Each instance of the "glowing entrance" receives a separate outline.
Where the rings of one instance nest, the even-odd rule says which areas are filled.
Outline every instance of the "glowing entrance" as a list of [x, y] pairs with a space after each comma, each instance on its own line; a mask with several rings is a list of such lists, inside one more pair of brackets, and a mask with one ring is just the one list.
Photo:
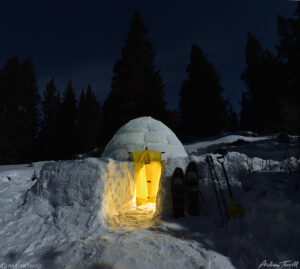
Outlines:
[[149, 203], [156, 203], [156, 196], [158, 191], [161, 174], [162, 166], [161, 161], [162, 157], [162, 153], [157, 151], [149, 150], [145, 150], [143, 151], [133, 152], [132, 157], [134, 162], [135, 174], [136, 196], [136, 206], [143, 205]]

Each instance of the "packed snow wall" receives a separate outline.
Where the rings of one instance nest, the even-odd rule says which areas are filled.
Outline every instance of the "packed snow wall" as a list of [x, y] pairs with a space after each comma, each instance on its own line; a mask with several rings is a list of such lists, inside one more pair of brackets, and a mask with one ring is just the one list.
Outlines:
[[[36, 183], [29, 192], [26, 199], [26, 204], [35, 203], [44, 203], [48, 211], [41, 209], [45, 215], [52, 216], [53, 220], [58, 227], [68, 233], [76, 231], [77, 235], [93, 233], [98, 229], [107, 227], [108, 220], [115, 216], [124, 209], [135, 207], [135, 187], [134, 166], [132, 162], [120, 161], [113, 160], [109, 158], [87, 158], [87, 159], [46, 163], [41, 170], [39, 177]], [[164, 218], [168, 218], [172, 216], [173, 210], [172, 206], [171, 185], [172, 175], [176, 167], [180, 167], [185, 171], [190, 158], [177, 158], [168, 160], [163, 171], [157, 195], [155, 217]]]
[[133, 164], [129, 162], [120, 162], [109, 159], [104, 159], [88, 158], [83, 160], [63, 161], [46, 163], [41, 170], [39, 177], [35, 185], [31, 188], [26, 197], [25, 202], [26, 206], [39, 203], [44, 205], [41, 209], [41, 213], [51, 217], [57, 226], [62, 229], [67, 233], [73, 233], [84, 234], [91, 233], [100, 228], [106, 228], [106, 219], [119, 211], [130, 202], [131, 202], [134, 196], [134, 173]]
[[116, 214], [129, 204], [134, 202], [135, 194], [134, 166], [132, 162], [121, 162], [109, 159], [106, 167], [106, 171], [105, 180], [106, 178], [105, 186], [103, 192], [103, 214], [105, 218], [112, 216]]

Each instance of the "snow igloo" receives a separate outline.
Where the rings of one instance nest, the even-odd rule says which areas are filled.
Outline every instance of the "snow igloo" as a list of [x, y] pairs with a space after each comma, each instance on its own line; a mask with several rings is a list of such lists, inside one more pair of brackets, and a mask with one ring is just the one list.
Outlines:
[[[156, 215], [171, 215], [172, 211], [170, 187], [170, 179], [175, 168], [179, 166], [185, 169], [187, 162], [187, 154], [182, 144], [171, 129], [161, 122], [150, 117], [141, 117], [130, 121], [121, 127], [115, 134], [105, 148], [101, 158], [108, 160], [108, 170], [110, 175], [114, 174], [116, 170], [114, 168], [116, 161], [122, 164], [124, 175], [118, 179], [112, 178], [109, 182], [109, 192], [119, 194], [116, 198], [125, 207], [131, 204], [131, 206], [146, 206], [151, 207]], [[109, 208], [115, 207], [116, 202], [107, 200], [105, 204], [110, 204]], [[118, 206], [109, 212], [115, 212], [122, 209]], [[110, 197], [107, 192], [105, 196]]]
[[[45, 164], [40, 173], [38, 180], [29, 193], [27, 201], [34, 195], [47, 201], [54, 209], [57, 223], [65, 221], [65, 217], [75, 225], [80, 221], [82, 226], [89, 230], [93, 227], [105, 226], [110, 222], [120, 226], [129, 221], [133, 212], [137, 212], [141, 220], [146, 216], [172, 216], [171, 178], [176, 166], [185, 170], [188, 160], [186, 151], [176, 135], [163, 123], [150, 117], [141, 117], [130, 121], [121, 127], [115, 134], [105, 148], [101, 158], [88, 158], [80, 160], [53, 162]], [[118, 216], [122, 216], [123, 220], [119, 219]], [[134, 217], [135, 222], [139, 219]]]

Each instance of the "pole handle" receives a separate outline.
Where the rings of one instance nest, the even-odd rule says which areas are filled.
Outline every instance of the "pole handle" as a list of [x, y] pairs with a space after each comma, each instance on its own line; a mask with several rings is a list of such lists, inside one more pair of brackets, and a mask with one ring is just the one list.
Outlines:
[[225, 157], [222, 155], [217, 157], [217, 161], [221, 164], [223, 164], [225, 161]]
[[207, 155], [206, 157], [206, 161], [211, 167], [213, 164], [213, 160], [211, 156], [209, 155]]

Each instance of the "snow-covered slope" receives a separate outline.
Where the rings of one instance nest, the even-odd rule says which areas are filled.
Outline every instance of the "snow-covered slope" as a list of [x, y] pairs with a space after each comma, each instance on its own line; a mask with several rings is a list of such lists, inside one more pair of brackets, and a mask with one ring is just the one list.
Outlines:
[[[132, 163], [115, 161], [111, 159], [101, 159], [90, 158], [81, 160], [45, 163], [41, 170], [40, 162], [29, 168], [25, 166], [1, 167], [1, 189], [7, 185], [6, 192], [0, 191], [1, 196], [0, 205], [0, 238], [1, 242], [0, 257], [0, 262], [8, 266], [15, 263], [36, 265], [40, 265], [46, 268], [87, 268], [98, 265], [113, 268], [174, 268], [175, 264], [181, 268], [219, 268], [221, 264], [228, 268], [233, 268], [229, 260], [225, 257], [211, 250], [207, 250], [198, 243], [191, 240], [182, 240], [167, 233], [157, 232], [154, 228], [157, 224], [158, 218], [152, 218], [154, 211], [140, 208], [129, 208], [131, 200], [134, 196]], [[29, 177], [33, 174], [34, 170], [41, 173], [34, 185]], [[15, 178], [9, 181], [5, 176], [13, 174]]]
[[[181, 268], [220, 268], [221, 264], [225, 268], [233, 268], [227, 258], [211, 250], [207, 250], [198, 243], [190, 240], [182, 240], [167, 233], [158, 232], [152, 229], [134, 228], [120, 228], [114, 229], [107, 227], [100, 217], [104, 211], [101, 207], [101, 201], [106, 191], [102, 185], [111, 169], [118, 172], [118, 163], [113, 163], [112, 167], [103, 170], [105, 162], [97, 159], [86, 159], [88, 160], [70, 161], [45, 164], [41, 172], [38, 182], [30, 189], [32, 183], [25, 178], [22, 186], [16, 181], [4, 182], [3, 174], [8, 174], [2, 166], [1, 177], [1, 190], [6, 183], [10, 185], [5, 192], [1, 191], [0, 207], [0, 237], [1, 241], [0, 258], [0, 263], [8, 268], [13, 264], [28, 264], [45, 268], [94, 268], [98, 266], [102, 268], [170, 268], [177, 266]], [[16, 166], [15, 171], [23, 171], [20, 167]], [[11, 195], [19, 195], [12, 200]], [[125, 171], [123, 166], [119, 173]], [[26, 191], [25, 184], [30, 192]], [[96, 187], [94, 189], [88, 188], [92, 186]], [[34, 168], [28, 168], [31, 172]], [[118, 193], [114, 197], [122, 194]], [[115, 198], [110, 198], [113, 202]]]
[[[229, 143], [229, 138], [221, 139], [222, 143], [207, 141], [208, 148], [200, 144], [188, 145], [188, 152], [195, 152], [187, 157], [170, 159], [165, 169], [157, 199], [157, 210], [155, 215], [152, 207], [136, 207], [131, 203], [134, 196], [132, 163], [116, 161], [106, 158], [89, 158], [81, 160], [44, 163], [40, 162], [31, 167], [26, 165], [0, 166], [0, 264], [8, 268], [14, 264], [27, 264], [44, 268], [195, 268], [227, 269], [232, 268], [258, 268], [263, 261], [278, 263], [286, 260], [299, 261], [300, 237], [299, 229], [300, 223], [299, 168], [300, 159], [294, 144], [282, 146], [271, 137], [267, 139], [257, 137], [256, 141], [238, 146], [227, 144], [228, 153], [225, 157], [225, 164], [236, 202], [244, 206], [245, 216], [231, 220], [222, 228], [216, 200], [204, 157], [215, 147]], [[196, 161], [199, 170], [201, 186], [207, 205], [200, 203], [201, 213], [198, 217], [187, 217], [175, 220], [170, 217], [172, 212], [170, 189], [170, 178], [175, 168], [180, 167], [185, 169], [190, 160]], [[216, 160], [217, 155], [211, 154], [215, 162], [217, 172], [228, 205], [230, 205], [226, 185], [221, 167]], [[37, 181], [31, 181], [34, 170], [40, 175]], [[268, 153], [269, 159], [262, 158], [262, 147]], [[244, 153], [251, 150], [251, 156]]]
[[223, 144], [228, 144], [238, 140], [239, 139], [249, 142], [259, 141], [268, 139], [271, 137], [247, 137], [240, 135], [227, 135], [229, 136], [224, 136], [220, 138], [209, 140], [202, 141], [190, 144], [185, 146], [186, 151], [191, 154], [197, 152], [198, 149], [207, 148], [211, 146], [217, 146]]

